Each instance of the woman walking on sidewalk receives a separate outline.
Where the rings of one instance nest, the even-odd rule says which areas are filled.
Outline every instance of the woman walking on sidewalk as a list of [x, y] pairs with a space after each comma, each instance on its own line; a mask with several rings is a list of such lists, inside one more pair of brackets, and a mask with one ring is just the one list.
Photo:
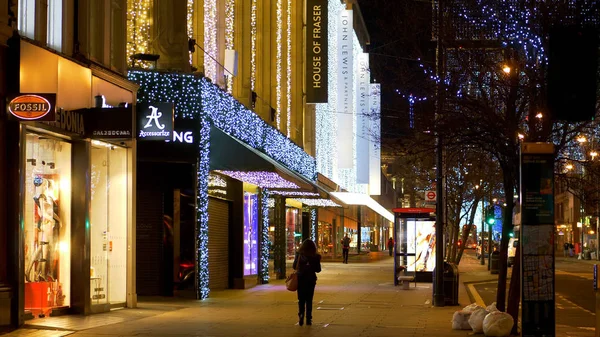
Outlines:
[[296, 253], [292, 268], [297, 271], [298, 277], [298, 287], [297, 291], [299, 310], [298, 314], [300, 327], [304, 324], [305, 312], [306, 314], [306, 325], [312, 325], [312, 305], [317, 278], [316, 273], [321, 272], [321, 256], [317, 253], [317, 249], [314, 241], [307, 239], [302, 244]]

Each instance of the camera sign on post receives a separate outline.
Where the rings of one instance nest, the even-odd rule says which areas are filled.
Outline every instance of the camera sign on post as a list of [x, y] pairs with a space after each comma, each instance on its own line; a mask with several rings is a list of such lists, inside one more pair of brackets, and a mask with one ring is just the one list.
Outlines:
[[173, 128], [174, 110], [173, 103], [137, 103], [137, 138], [140, 140], [161, 140], [163, 141], [172, 139]]

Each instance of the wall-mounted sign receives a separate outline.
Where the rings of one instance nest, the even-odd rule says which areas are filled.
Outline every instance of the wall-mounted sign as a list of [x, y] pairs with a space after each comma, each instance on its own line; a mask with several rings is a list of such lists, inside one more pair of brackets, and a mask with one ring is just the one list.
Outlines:
[[175, 143], [186, 145], [187, 144], [194, 145], [197, 138], [196, 136], [200, 128], [198, 120], [194, 119], [175, 118], [174, 123], [174, 129], [172, 135], [172, 137], [168, 140], [165, 141]]
[[12, 116], [20, 120], [29, 121], [55, 121], [55, 113], [54, 113], [56, 98], [56, 94], [21, 94], [11, 99], [8, 105], [8, 110]]
[[307, 19], [306, 36], [307, 43], [306, 48], [306, 103], [327, 103], [328, 99], [328, 8], [327, 0], [307, 0], [306, 5], [306, 15]]
[[133, 124], [132, 109], [130, 105], [129, 107], [105, 108], [95, 108], [72, 110], [69, 111], [60, 109], [56, 112], [56, 120], [46, 124], [54, 126], [70, 133], [76, 134], [84, 138], [101, 139], [119, 139], [132, 138], [133, 132]]
[[85, 132], [86, 137], [97, 139], [113, 139], [132, 138], [133, 134], [133, 113], [132, 106], [130, 105], [126, 107], [102, 108], [96, 108], [86, 109], [85, 114], [86, 117]]
[[137, 138], [141, 140], [171, 140], [173, 131], [174, 105], [173, 103], [137, 103]]
[[355, 75], [353, 47], [353, 10], [342, 10], [338, 17], [338, 39], [337, 54], [338, 58], [337, 81], [337, 132], [338, 168], [343, 169], [350, 169], [354, 168], [355, 121], [354, 100], [354, 77]]

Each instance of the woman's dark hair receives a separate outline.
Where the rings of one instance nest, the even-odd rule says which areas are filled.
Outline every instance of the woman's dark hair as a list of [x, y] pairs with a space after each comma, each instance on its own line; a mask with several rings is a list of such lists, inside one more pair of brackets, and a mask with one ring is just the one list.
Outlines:
[[302, 244], [299, 249], [299, 253], [304, 255], [307, 256], [315, 256], [317, 253], [317, 249], [316, 245], [313, 240], [307, 239]]

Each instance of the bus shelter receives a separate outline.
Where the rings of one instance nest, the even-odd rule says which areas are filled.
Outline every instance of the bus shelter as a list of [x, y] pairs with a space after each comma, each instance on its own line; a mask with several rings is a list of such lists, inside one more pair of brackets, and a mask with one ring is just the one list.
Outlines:
[[435, 209], [431, 208], [397, 208], [393, 210], [395, 216], [394, 229], [394, 284], [398, 285], [400, 276], [405, 279], [408, 275], [416, 282], [432, 282], [432, 274], [435, 267], [435, 247], [436, 243], [435, 230]]

